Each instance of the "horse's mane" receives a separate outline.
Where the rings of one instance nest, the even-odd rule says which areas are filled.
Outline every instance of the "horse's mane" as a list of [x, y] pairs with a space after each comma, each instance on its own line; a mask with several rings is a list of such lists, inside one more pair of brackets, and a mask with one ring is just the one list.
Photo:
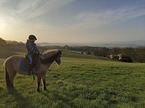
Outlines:
[[43, 55], [45, 55], [49, 53], [52, 53], [60, 51], [57, 49], [50, 49], [52, 50], [47, 50], [43, 52]]
[[56, 50], [48, 50], [42, 53], [44, 54], [40, 57], [41, 59], [41, 63], [44, 64], [49, 64], [47, 63], [52, 62], [57, 55], [59, 51], [60, 50], [54, 49]]

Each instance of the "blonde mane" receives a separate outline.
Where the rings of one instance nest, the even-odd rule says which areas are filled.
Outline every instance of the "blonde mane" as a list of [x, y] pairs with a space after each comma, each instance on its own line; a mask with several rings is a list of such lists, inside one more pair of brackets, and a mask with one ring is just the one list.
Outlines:
[[41, 62], [42, 64], [46, 64], [53, 61], [54, 59], [54, 57], [55, 59], [59, 51], [60, 50], [56, 49], [54, 50], [48, 50], [43, 53], [44, 54], [40, 56], [42, 57], [39, 58], [41, 58]]
[[52, 50], [47, 50], [43, 52], [43, 55], [45, 55], [49, 53], [51, 54], [52, 53], [60, 51], [57, 49], [50, 49]]

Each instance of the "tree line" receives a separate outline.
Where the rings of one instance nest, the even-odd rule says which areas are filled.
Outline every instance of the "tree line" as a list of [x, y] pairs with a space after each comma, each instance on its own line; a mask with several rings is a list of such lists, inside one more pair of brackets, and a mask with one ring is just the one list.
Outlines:
[[[87, 46], [79, 47], [73, 47], [66, 45], [63, 47], [59, 46], [55, 47], [57, 46], [41, 47], [39, 47], [41, 51], [42, 50], [50, 49], [55, 48], [53, 49], [57, 48], [62, 49], [66, 49], [82, 52], [82, 54], [92, 55], [99, 56], [107, 57], [112, 59], [118, 60], [120, 59], [120, 55], [125, 57], [130, 57], [128, 58], [127, 59], [131, 58], [130, 59], [135, 62], [145, 62], [145, 46], [140, 47], [136, 48], [127, 47], [125, 48], [117, 48], [119, 47], [114, 48], [98, 47], [91, 47]], [[3, 46], [3, 48], [5, 47], [12, 50], [12, 49], [18, 51], [22, 51], [26, 52], [25, 44], [21, 42], [13, 41], [5, 41], [4, 39], [0, 38], [0, 45], [1, 49]], [[112, 55], [112, 58], [111, 57]]]
[[[4, 49], [7, 49], [11, 51], [20, 51], [18, 52], [24, 51], [25, 48], [25, 44], [21, 42], [13, 41], [5, 40], [1, 38], [0, 39], [0, 48], [3, 49], [4, 52]], [[2, 50], [1, 49], [1, 51], [2, 51]]]
[[98, 47], [91, 47], [85, 46], [87, 47], [69, 47], [70, 50], [72, 50], [86, 52], [87, 55], [90, 55], [101, 56], [110, 58], [111, 54], [114, 58], [111, 59], [114, 59], [119, 60], [120, 55], [125, 57], [129, 57], [132, 61], [137, 62], [145, 62], [145, 46], [140, 47], [136, 48], [129, 47], [123, 48], [116, 48], [118, 47], [114, 48]]
[[11, 41], [7, 41], [1, 38], [0, 39], [0, 46], [11, 46], [24, 45], [24, 43], [23, 42]]

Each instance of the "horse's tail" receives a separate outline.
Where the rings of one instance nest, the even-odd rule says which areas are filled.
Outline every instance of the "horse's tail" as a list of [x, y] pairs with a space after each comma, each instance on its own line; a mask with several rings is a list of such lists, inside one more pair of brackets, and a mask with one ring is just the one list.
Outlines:
[[5, 78], [6, 84], [6, 88], [10, 88], [14, 86], [13, 85], [10, 80], [8, 71], [7, 70], [5, 66]]

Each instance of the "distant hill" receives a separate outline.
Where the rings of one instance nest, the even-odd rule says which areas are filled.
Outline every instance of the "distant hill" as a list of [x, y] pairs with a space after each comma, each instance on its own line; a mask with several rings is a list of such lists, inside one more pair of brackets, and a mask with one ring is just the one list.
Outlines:
[[103, 42], [95, 43], [91, 43], [88, 45], [93, 46], [106, 47], [121, 47], [119, 48], [127, 47], [131, 47], [135, 48], [141, 46], [145, 46], [145, 40], [137, 40], [135, 41], [126, 41], [112, 42]]
[[118, 47], [122, 48], [125, 47], [131, 47], [135, 48], [141, 46], [145, 46], [145, 40], [137, 40], [135, 41], [127, 41], [113, 42], [101, 42], [87, 43], [49, 43], [47, 42], [37, 43], [37, 45], [42, 46], [63, 46], [67, 45], [72, 46], [86, 46], [101, 47], [109, 47], [107, 48]]

